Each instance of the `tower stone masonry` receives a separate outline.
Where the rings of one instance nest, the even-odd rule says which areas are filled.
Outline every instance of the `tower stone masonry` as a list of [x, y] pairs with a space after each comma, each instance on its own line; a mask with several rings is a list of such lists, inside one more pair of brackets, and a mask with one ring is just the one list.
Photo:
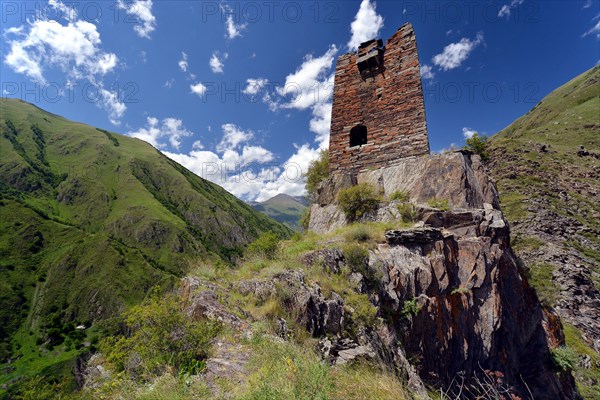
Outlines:
[[429, 145], [417, 48], [415, 33], [411, 24], [406, 23], [388, 40], [384, 48], [382, 40], [371, 40], [360, 45], [357, 52], [340, 56], [337, 62], [335, 77], [330, 142], [330, 169], [332, 173], [354, 173], [393, 165], [398, 159], [429, 154]]

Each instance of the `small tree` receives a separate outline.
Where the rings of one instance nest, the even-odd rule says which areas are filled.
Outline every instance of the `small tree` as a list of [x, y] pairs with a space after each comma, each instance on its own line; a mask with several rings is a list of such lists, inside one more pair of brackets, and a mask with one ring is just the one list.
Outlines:
[[479, 155], [483, 161], [488, 161], [489, 157], [487, 150], [488, 144], [487, 146], [487, 141], [488, 137], [484, 135], [480, 135], [479, 133], [474, 133], [472, 137], [466, 139], [466, 144], [463, 148], [472, 152]]
[[365, 183], [361, 183], [346, 189], [340, 190], [337, 199], [339, 206], [345, 214], [348, 221], [351, 222], [355, 221], [359, 219], [368, 212], [376, 209], [381, 198], [377, 191], [371, 184]]
[[275, 233], [271, 232], [267, 232], [262, 234], [254, 241], [248, 245], [247, 252], [254, 255], [260, 255], [270, 259], [274, 258], [277, 252], [279, 245], [280, 239]]
[[315, 193], [319, 183], [326, 179], [329, 175], [329, 150], [321, 150], [319, 157], [315, 160], [311, 162], [305, 175], [306, 179], [306, 189], [309, 196], [311, 196]]

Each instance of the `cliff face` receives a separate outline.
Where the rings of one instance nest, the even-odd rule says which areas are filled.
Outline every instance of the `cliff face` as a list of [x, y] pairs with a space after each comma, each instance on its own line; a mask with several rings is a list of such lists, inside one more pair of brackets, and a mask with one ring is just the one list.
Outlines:
[[[481, 164], [479, 157], [461, 153], [406, 159], [396, 166], [360, 174], [356, 177], [334, 176], [323, 184], [311, 209], [310, 229], [323, 232], [345, 225], [344, 215], [339, 211], [334, 199], [340, 189], [362, 182], [372, 183], [387, 195], [399, 190], [410, 191], [410, 200], [418, 211], [420, 221], [411, 228], [386, 232], [386, 242], [369, 251], [368, 266], [382, 278], [366, 289], [385, 322], [385, 333], [373, 348], [389, 348], [394, 343], [400, 343], [407, 360], [423, 382], [441, 387], [450, 394], [477, 397], [485, 384], [492, 382], [497, 389], [523, 398], [552, 399], [578, 397], [570, 373], [557, 373], [552, 364], [549, 350], [563, 342], [562, 328], [555, 315], [543, 308], [519, 267], [510, 245], [509, 227], [498, 206], [496, 191]], [[363, 221], [398, 221], [397, 201], [381, 203], [379, 209], [363, 217]], [[449, 211], [437, 210], [424, 204], [431, 198], [448, 201]]]

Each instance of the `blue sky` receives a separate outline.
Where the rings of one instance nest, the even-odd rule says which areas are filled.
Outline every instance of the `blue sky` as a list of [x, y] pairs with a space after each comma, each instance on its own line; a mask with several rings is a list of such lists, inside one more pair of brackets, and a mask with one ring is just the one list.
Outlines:
[[21, 98], [67, 118], [143, 139], [201, 176], [214, 181], [244, 200], [265, 200], [278, 193], [303, 194], [302, 172], [321, 149], [327, 147], [334, 73], [336, 57], [353, 50], [362, 41], [375, 37], [388, 38], [405, 22], [412, 22], [417, 36], [431, 149], [436, 152], [462, 143], [474, 131], [492, 135], [523, 114], [556, 87], [597, 64], [600, 59], [600, 2], [596, 0], [568, 1], [503, 0], [499, 1], [243, 1], [125, 1], [73, 2], [53, 0], [41, 2], [4, 1], [0, 4], [2, 21], [1, 78], [3, 96]]

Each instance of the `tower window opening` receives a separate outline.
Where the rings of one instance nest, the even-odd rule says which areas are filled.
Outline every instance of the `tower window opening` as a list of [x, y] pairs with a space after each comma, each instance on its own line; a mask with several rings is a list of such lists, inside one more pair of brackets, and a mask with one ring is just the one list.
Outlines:
[[362, 145], [367, 144], [368, 138], [367, 131], [367, 127], [363, 125], [357, 125], [350, 130], [350, 147], [358, 146]]

